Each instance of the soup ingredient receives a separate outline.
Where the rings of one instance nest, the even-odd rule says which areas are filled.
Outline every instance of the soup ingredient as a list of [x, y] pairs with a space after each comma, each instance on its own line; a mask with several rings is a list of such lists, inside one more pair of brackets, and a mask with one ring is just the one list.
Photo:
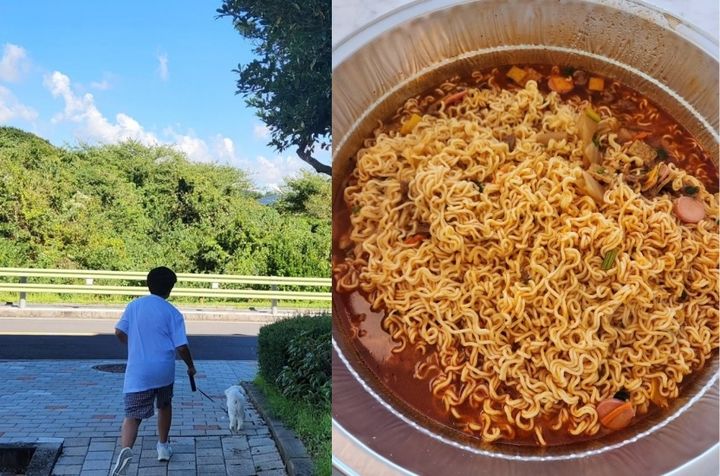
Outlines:
[[516, 136], [513, 134], [509, 134], [511, 135], [504, 136], [502, 140], [504, 142], [508, 145], [509, 151], [511, 152], [514, 150], [516, 142]]
[[443, 101], [447, 107], [459, 102], [466, 96], [468, 90], [464, 90], [451, 95], [450, 95], [443, 99]]
[[597, 131], [598, 123], [591, 118], [586, 114], [579, 114], [577, 122], [577, 127], [578, 137], [586, 144], [590, 143], [596, 131]]
[[627, 153], [632, 156], [636, 156], [642, 159], [643, 163], [647, 164], [653, 161], [657, 156], [656, 150], [646, 143], [640, 140], [635, 140], [628, 149]]
[[506, 74], [511, 79], [518, 84], [522, 85], [523, 79], [527, 76], [527, 72], [523, 69], [519, 68], [516, 66], [512, 66]]
[[585, 170], [582, 170], [581, 175], [577, 183], [580, 189], [592, 198], [599, 204], [603, 203], [605, 190], [601, 184]]
[[605, 427], [612, 430], [618, 430], [626, 427], [635, 415], [635, 411], [631, 402], [625, 402], [619, 399], [611, 398], [600, 402], [596, 408], [601, 424]]
[[705, 218], [705, 208], [703, 203], [689, 196], [683, 196], [676, 199], [674, 208], [675, 212], [679, 219], [685, 223], [694, 224], [698, 223]]
[[689, 196], [696, 196], [699, 191], [699, 187], [690, 185], [687, 185], [682, 189], [685, 194]]
[[615, 249], [614, 250], [608, 251], [605, 256], [601, 266], [603, 270], [607, 271], [607, 270], [611, 269], [614, 264], [618, 251], [619, 250]]
[[548, 86], [551, 90], [556, 92], [560, 94], [564, 94], [569, 92], [573, 90], [574, 86], [572, 80], [565, 77], [559, 76], [551, 76], [548, 82]]
[[604, 84], [604, 79], [599, 77], [591, 77], [588, 83], [588, 89], [592, 91], [603, 91], [605, 87]]
[[[602, 157], [599, 149], [594, 141], [584, 147], [583, 152], [585, 157], [590, 164], [597, 164], [601, 162]], [[586, 162], [585, 164], [586, 168], [588, 166]]]
[[412, 132], [417, 125], [422, 119], [420, 115], [416, 114], [412, 114], [402, 126], [400, 130], [400, 134], [406, 135]]
[[436, 114], [441, 108], [444, 104], [445, 108], [446, 108], [460, 101], [464, 98], [468, 91], [464, 90], [456, 93], [451, 94], [431, 104], [427, 111], [428, 114]]
[[587, 72], [581, 70], [577, 70], [572, 73], [572, 77], [575, 85], [583, 86], [587, 84], [588, 80], [588, 76]]
[[585, 115], [591, 119], [595, 122], [598, 123], [601, 121], [601, 117], [596, 111], [589, 107], [585, 109]]
[[404, 240], [404, 243], [408, 245], [414, 246], [420, 243], [425, 240], [426, 237], [422, 234], [414, 234]]

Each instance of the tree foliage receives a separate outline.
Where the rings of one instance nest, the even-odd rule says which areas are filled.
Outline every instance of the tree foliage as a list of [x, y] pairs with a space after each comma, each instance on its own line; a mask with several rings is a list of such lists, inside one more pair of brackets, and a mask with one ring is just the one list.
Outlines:
[[0, 266], [126, 270], [142, 270], [163, 264], [181, 272], [204, 272], [260, 275], [329, 276], [330, 230], [329, 218], [321, 219], [261, 204], [246, 173], [231, 167], [189, 162], [183, 154], [167, 147], [149, 147], [132, 142], [115, 145], [83, 146], [71, 149], [56, 148], [34, 135], [12, 128], [0, 127]]
[[222, 7], [217, 10], [220, 16], [231, 17], [235, 28], [242, 35], [255, 42], [254, 52], [257, 58], [246, 65], [238, 65], [237, 93], [244, 95], [247, 104], [256, 109], [258, 115], [270, 129], [271, 139], [269, 144], [280, 152], [294, 146], [299, 157], [314, 167], [316, 171], [330, 175], [330, 167], [319, 162], [314, 156], [315, 149], [328, 149], [331, 126], [331, 7], [330, 0], [281, 1], [277, 0], [224, 0]]
[[331, 183], [330, 179], [324, 176], [306, 171], [302, 171], [297, 177], [286, 179], [284, 188], [281, 192], [275, 205], [279, 211], [305, 215], [309, 217], [327, 221], [331, 221], [331, 209], [329, 205], [331, 202]]

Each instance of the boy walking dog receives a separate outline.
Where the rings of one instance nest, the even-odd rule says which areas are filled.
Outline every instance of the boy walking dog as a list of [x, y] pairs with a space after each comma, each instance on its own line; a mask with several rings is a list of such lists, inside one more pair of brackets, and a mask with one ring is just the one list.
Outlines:
[[147, 277], [147, 284], [151, 294], [134, 300], [129, 303], [115, 329], [118, 339], [129, 347], [123, 391], [125, 414], [121, 432], [122, 448], [112, 472], [113, 476], [125, 475], [132, 460], [132, 448], [135, 443], [141, 421], [152, 416], [156, 407], [158, 436], [157, 451], [159, 461], [168, 461], [173, 453], [168, 441], [172, 417], [173, 384], [175, 379], [175, 358], [178, 354], [188, 366], [188, 376], [194, 376], [196, 372], [188, 345], [183, 316], [174, 306], [166, 301], [177, 280], [175, 273], [165, 266], [151, 269]]

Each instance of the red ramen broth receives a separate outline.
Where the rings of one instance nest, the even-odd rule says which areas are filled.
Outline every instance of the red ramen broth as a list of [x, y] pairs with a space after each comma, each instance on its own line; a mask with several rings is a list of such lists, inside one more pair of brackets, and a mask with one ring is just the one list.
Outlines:
[[[617, 143], [641, 141], [656, 151], [656, 161], [667, 161], [686, 171], [701, 181], [710, 193], [718, 193], [718, 168], [694, 138], [668, 114], [639, 93], [614, 80], [571, 68], [546, 65], [526, 65], [522, 66], [507, 66], [473, 74], [465, 78], [455, 78], [418, 96], [417, 103], [423, 114], [436, 114], [443, 101], [455, 101], [454, 95], [462, 97], [463, 87], [482, 88], [498, 87], [510, 90], [519, 90], [529, 78], [535, 80], [541, 93], [548, 94], [552, 90], [558, 92], [563, 100], [573, 104], [588, 99], [595, 109], [608, 108], [619, 123]], [[432, 394], [430, 383], [435, 375], [431, 372], [419, 379], [413, 375], [419, 360], [432, 359], [433, 347], [426, 348], [424, 352], [408, 345], [398, 353], [399, 342], [394, 342], [383, 323], [384, 309], [372, 309], [362, 291], [342, 292], [336, 290], [334, 297], [338, 303], [335, 307], [339, 312], [334, 318], [342, 331], [347, 334], [362, 360], [389, 392], [423, 415], [441, 424], [459, 431], [466, 427], [463, 422], [445, 409], [441, 401]], [[351, 225], [349, 217], [353, 213], [340, 195], [334, 203], [333, 218], [334, 235], [333, 256], [334, 283], [348, 270], [342, 268], [347, 253], [353, 250], [342, 242], [347, 239]], [[541, 427], [546, 445], [558, 445], [602, 437], [614, 431], [604, 426], [593, 436], [571, 436], [565, 427], [554, 431], [540, 417], [536, 424]], [[539, 445], [533, 432], [516, 429], [514, 439], [501, 438], [500, 442], [524, 445]], [[381, 132], [400, 131], [408, 117], [399, 112], [380, 126]], [[636, 415], [630, 420], [629, 427], [647, 415], [661, 410], [657, 405], [651, 404], [645, 413]], [[511, 77], [518, 67], [525, 72], [523, 80], [516, 80]], [[648, 172], [649, 166], [632, 172], [642, 176]], [[478, 411], [466, 405], [460, 413], [465, 414]], [[655, 194], [674, 193], [668, 188], [660, 188]], [[616, 398], [623, 400], [628, 397], [619, 393]], [[682, 383], [686, 384], [693, 375], [688, 375]], [[553, 84], [553, 77], [560, 78]]]

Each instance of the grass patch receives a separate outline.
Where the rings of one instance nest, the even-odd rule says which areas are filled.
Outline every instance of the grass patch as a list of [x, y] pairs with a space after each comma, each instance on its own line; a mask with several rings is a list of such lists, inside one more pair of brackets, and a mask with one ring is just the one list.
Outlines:
[[264, 393], [270, 406], [271, 413], [292, 429], [303, 442], [311, 457], [315, 466], [315, 474], [322, 476], [331, 476], [331, 414], [329, 406], [318, 408], [301, 401], [291, 400], [285, 397], [272, 385], [265, 381], [259, 374], [254, 381], [255, 385]]

